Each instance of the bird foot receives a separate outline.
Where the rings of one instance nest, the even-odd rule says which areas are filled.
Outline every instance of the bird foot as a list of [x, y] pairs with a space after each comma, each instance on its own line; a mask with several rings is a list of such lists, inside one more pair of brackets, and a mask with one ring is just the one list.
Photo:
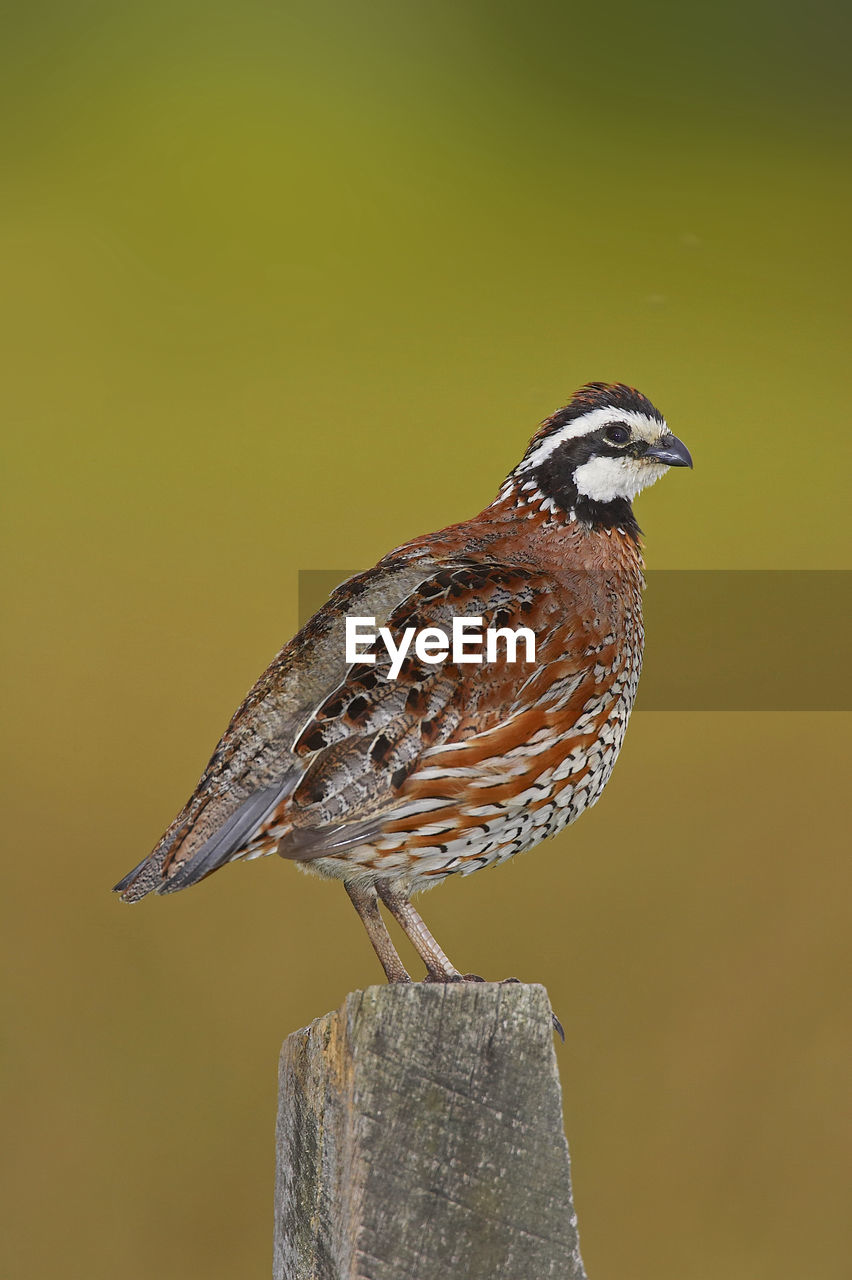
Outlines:
[[[488, 980], [479, 975], [471, 973], [467, 974], [445, 974], [436, 972], [430, 973], [422, 980], [426, 983], [454, 983], [467, 982], [484, 983]], [[499, 985], [504, 985], [510, 983], [520, 983], [520, 979], [515, 977], [511, 977], [500, 981]]]
[[[441, 983], [445, 984], [466, 982], [475, 983], [483, 983], [487, 980], [476, 974], [452, 974], [430, 973], [422, 980], [426, 983]], [[560, 1020], [551, 1009], [552, 1026], [563, 1044], [565, 1043], [565, 1032]], [[501, 981], [499, 985], [519, 984], [521, 980], [516, 977], [510, 977]]]

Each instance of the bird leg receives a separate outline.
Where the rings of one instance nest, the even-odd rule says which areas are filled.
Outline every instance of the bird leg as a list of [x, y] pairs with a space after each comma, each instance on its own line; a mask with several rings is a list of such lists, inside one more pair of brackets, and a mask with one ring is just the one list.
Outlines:
[[464, 977], [452, 964], [404, 893], [393, 889], [387, 879], [378, 879], [375, 886], [379, 896], [400, 925], [425, 964], [429, 980], [438, 982], [459, 981]]
[[[404, 893], [393, 890], [388, 880], [376, 880], [375, 886], [364, 887], [352, 882], [345, 882], [345, 887], [364, 925], [373, 946], [382, 964], [389, 983], [406, 983], [411, 981], [387, 931], [378, 908], [377, 893], [396, 919], [426, 965], [427, 982], [485, 981], [480, 977], [472, 974], [462, 975], [452, 964]], [[565, 1034], [561, 1023], [555, 1014], [551, 1012], [553, 1026], [564, 1044]], [[519, 979], [512, 977], [504, 980], [505, 984], [518, 983]]]
[[375, 887], [366, 887], [353, 881], [344, 881], [346, 890], [365, 928], [374, 949], [381, 963], [389, 983], [398, 984], [411, 982], [411, 980], [396, 950], [379, 911]]

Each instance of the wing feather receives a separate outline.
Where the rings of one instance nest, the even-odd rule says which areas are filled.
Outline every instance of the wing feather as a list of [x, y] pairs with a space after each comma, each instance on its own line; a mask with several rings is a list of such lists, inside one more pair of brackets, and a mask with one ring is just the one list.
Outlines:
[[[294, 827], [277, 848], [281, 856], [302, 862], [336, 855], [371, 841], [394, 826], [414, 797], [424, 797], [434, 789], [425, 782], [446, 753], [458, 767], [468, 755], [478, 771], [489, 743], [502, 749], [527, 740], [540, 725], [536, 681], [555, 704], [566, 690], [576, 690], [591, 665], [585, 649], [601, 640], [596, 606], [571, 610], [572, 624], [565, 622], [565, 603], [540, 572], [521, 565], [481, 563], [440, 567], [404, 599], [386, 622], [397, 643], [406, 627], [439, 627], [451, 634], [453, 616], [483, 617], [483, 625], [513, 628], [534, 625], [540, 646], [535, 662], [505, 660], [505, 653], [488, 667], [452, 663], [425, 664], [409, 652], [396, 682], [389, 681], [390, 660], [382, 647], [375, 650], [376, 663], [354, 665], [304, 727], [294, 749], [306, 758], [306, 770], [293, 795], [289, 813]], [[467, 786], [459, 779], [453, 779], [443, 795]]]

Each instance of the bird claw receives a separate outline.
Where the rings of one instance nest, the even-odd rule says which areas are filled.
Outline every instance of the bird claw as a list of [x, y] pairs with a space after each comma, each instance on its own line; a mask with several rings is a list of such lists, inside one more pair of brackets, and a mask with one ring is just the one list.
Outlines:
[[[561, 1022], [551, 1009], [552, 1026], [559, 1036], [563, 1045], [565, 1042], [565, 1033]], [[510, 977], [503, 980], [501, 985], [521, 983], [517, 977]]]
[[460, 974], [446, 975], [438, 973], [429, 973], [423, 980], [424, 983], [439, 984], [453, 984], [467, 982], [473, 982], [482, 983], [487, 980], [475, 974]]
[[[483, 983], [488, 981], [477, 974], [457, 974], [449, 975], [430, 973], [423, 979], [423, 983], [439, 983], [443, 984], [467, 982], [474, 983]], [[565, 1044], [565, 1034], [564, 1029], [558, 1017], [551, 1011], [553, 1030], [559, 1035], [561, 1042]], [[520, 979], [516, 977], [510, 977], [501, 981], [498, 985], [520, 984]]]
[[[462, 974], [447, 975], [437, 974], [429, 974], [422, 980], [426, 983], [442, 983], [442, 984], [467, 982], [476, 983], [486, 983], [488, 980], [478, 975], [471, 973], [462, 975]], [[512, 983], [518, 983], [520, 980], [516, 978], [508, 978], [503, 982]]]

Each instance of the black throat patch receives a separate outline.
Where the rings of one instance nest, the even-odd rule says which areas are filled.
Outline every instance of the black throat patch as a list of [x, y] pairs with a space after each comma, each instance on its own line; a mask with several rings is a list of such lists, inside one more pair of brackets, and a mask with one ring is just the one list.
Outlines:
[[[616, 498], [608, 502], [598, 502], [578, 493], [573, 472], [593, 455], [590, 447], [587, 456], [584, 448], [576, 448], [569, 451], [558, 450], [526, 475], [533, 479], [544, 496], [550, 499], [567, 519], [572, 510], [578, 520], [594, 528], [621, 528], [635, 540], [639, 540], [641, 532], [629, 500], [625, 498]], [[586, 441], [578, 440], [575, 446], [582, 446]], [[594, 452], [599, 455], [601, 451], [599, 445]], [[570, 459], [564, 455], [570, 451]]]

